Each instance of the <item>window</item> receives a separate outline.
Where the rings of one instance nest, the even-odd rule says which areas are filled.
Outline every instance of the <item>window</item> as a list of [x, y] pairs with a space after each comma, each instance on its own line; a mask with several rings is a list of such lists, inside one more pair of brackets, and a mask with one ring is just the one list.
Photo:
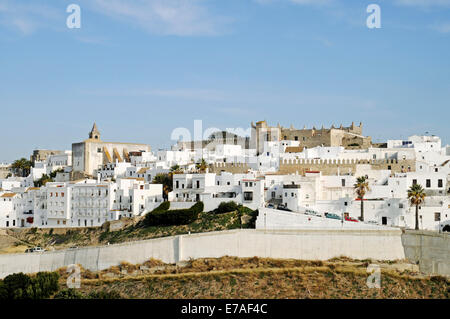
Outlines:
[[244, 192], [244, 200], [247, 201], [252, 201], [253, 199], [253, 192]]
[[426, 187], [429, 188], [431, 187], [431, 180], [430, 179], [426, 179]]
[[438, 168], [435, 168], [435, 172], [438, 172]]
[[416, 185], [417, 183], [417, 179], [413, 179], [412, 181], [412, 185]]
[[179, 186], [179, 181], [177, 179], [176, 183], [176, 187], [178, 190]]
[[400, 210], [401, 209], [405, 207], [404, 206], [401, 202], [399, 205]]
[[61, 195], [61, 197], [64, 197], [64, 192], [62, 192]]
[[200, 182], [198, 179], [196, 182], [197, 188], [200, 188]]
[[441, 219], [440, 213], [439, 212], [435, 212], [434, 216], [435, 214], [434, 220], [436, 221], [440, 221]]
[[345, 179], [342, 179], [341, 181], [342, 187], [345, 187]]
[[443, 180], [442, 179], [438, 179], [438, 187], [441, 188], [443, 187]]
[[298, 141], [298, 136], [295, 136], [294, 139], [296, 141]]

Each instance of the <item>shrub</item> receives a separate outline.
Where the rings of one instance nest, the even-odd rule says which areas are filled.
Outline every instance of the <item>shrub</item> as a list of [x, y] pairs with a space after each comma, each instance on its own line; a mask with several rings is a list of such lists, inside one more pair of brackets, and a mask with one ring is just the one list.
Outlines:
[[156, 208], [152, 211], [152, 213], [155, 212], [160, 212], [169, 210], [170, 206], [170, 201], [165, 201], [163, 202]]
[[13, 274], [8, 276], [4, 278], [3, 283], [3, 289], [7, 299], [29, 299], [33, 297], [33, 293], [32, 284], [31, 278], [27, 275], [22, 273]]
[[218, 207], [215, 212], [218, 214], [221, 214], [230, 212], [235, 211], [238, 209], [238, 205], [233, 201], [228, 201], [230, 202], [222, 202]]
[[256, 220], [258, 216], [259, 212], [258, 210], [253, 211], [250, 209], [244, 206], [242, 211], [241, 209], [241, 213], [246, 215], [251, 216], [251, 217], [245, 225], [242, 225], [243, 228], [256, 228]]
[[167, 211], [170, 207], [170, 203], [169, 201], [165, 201], [162, 203], [156, 208], [152, 211], [146, 214], [143, 222], [145, 226], [152, 226], [153, 216], [151, 215], [158, 213]]
[[4, 281], [0, 281], [0, 300], [3, 300], [8, 299], [8, 291], [4, 283], [2, 282]]
[[29, 277], [28, 275], [21, 273], [13, 274], [6, 277], [0, 284], [0, 299], [41, 299], [48, 298], [53, 294], [58, 291], [59, 286], [58, 285], [59, 274], [55, 272], [40, 272], [34, 277]]
[[164, 211], [156, 212], [152, 212], [147, 215], [146, 222], [146, 226], [160, 226], [183, 225], [189, 224], [197, 219], [199, 214], [203, 211], [204, 206], [202, 202], [198, 202], [189, 209], [183, 209]]
[[59, 288], [58, 284], [59, 274], [56, 272], [40, 272], [32, 279], [33, 293], [34, 293], [33, 298], [38, 299], [48, 298], [52, 295], [57, 292]]
[[71, 288], [69, 289], [65, 289], [58, 292], [54, 297], [54, 299], [84, 299], [85, 297], [84, 295], [75, 289]]

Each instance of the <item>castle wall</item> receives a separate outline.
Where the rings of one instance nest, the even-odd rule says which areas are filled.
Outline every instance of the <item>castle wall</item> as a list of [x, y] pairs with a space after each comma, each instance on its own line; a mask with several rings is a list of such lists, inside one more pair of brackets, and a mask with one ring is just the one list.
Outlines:
[[212, 173], [220, 174], [222, 171], [231, 173], [236, 174], [238, 174], [247, 173], [250, 168], [247, 163], [217, 163], [209, 165], [209, 172]]
[[371, 168], [375, 170], [391, 170], [392, 173], [399, 173], [407, 171], [415, 171], [415, 160], [356, 160], [314, 159], [286, 159], [284, 160], [280, 160], [280, 168], [279, 172], [282, 174], [294, 174], [298, 172], [298, 174], [304, 175], [306, 171], [321, 171], [323, 175], [335, 175], [339, 173], [344, 174], [349, 173], [354, 174], [357, 169], [357, 165], [370, 165]]

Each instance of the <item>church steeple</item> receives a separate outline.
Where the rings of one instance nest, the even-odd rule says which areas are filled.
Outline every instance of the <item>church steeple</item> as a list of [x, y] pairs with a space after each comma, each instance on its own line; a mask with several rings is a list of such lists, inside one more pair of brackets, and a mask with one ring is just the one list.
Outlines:
[[91, 139], [100, 140], [100, 132], [98, 130], [96, 123], [94, 122], [91, 132], [89, 134], [89, 138]]

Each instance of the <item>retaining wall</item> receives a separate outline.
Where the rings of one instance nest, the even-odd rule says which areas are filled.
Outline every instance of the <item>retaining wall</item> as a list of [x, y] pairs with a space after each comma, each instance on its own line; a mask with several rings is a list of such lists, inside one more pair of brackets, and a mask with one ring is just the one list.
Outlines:
[[419, 268], [421, 272], [432, 275], [437, 275], [450, 276], [450, 235], [445, 233], [441, 234], [430, 231], [420, 231], [406, 230], [402, 237], [402, 243], [404, 247], [406, 257], [410, 262], [419, 264]]
[[318, 229], [304, 230], [273, 230], [269, 231], [253, 229], [249, 230], [235, 230], [176, 236], [163, 238], [132, 242], [114, 245], [91, 247], [40, 253], [0, 255], [0, 278], [16, 272], [32, 273], [43, 271], [53, 271], [59, 268], [73, 264], [80, 264], [85, 268], [93, 271], [106, 269], [123, 261], [135, 264], [142, 263], [152, 258], [159, 259], [167, 263], [174, 263], [192, 258], [202, 258], [227, 256], [246, 257], [253, 257], [290, 258], [308, 260], [325, 260], [335, 257], [344, 256], [356, 259], [369, 259], [388, 260], [405, 259], [405, 253], [402, 245], [401, 230], [351, 230], [347, 229], [339, 230], [322, 230]]

